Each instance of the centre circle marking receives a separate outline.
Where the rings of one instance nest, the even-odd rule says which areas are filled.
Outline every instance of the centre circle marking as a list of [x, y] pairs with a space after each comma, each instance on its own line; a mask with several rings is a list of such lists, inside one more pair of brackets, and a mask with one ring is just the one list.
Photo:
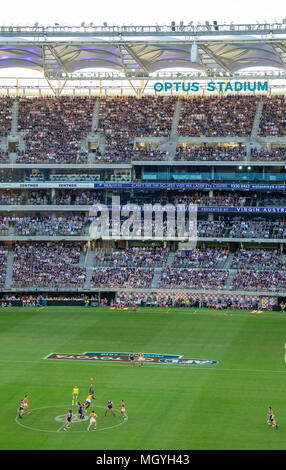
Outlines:
[[[62, 429], [55, 430], [51, 430], [41, 429], [26, 425], [19, 421], [18, 416], [16, 416], [15, 421], [18, 425], [23, 427], [34, 431], [41, 432], [56, 433], [62, 431]], [[115, 428], [120, 426], [126, 423], [128, 419], [128, 416], [124, 417], [120, 423], [102, 428], [96, 428], [96, 432], [102, 431]], [[30, 416], [34, 411], [44, 410], [50, 408], [62, 408], [65, 406], [70, 409], [70, 405], [55, 405], [57, 406], [51, 405], [53, 406], [48, 406], [36, 408], [30, 412]], [[55, 417], [54, 416], [54, 420], [62, 423], [66, 422], [66, 414], [59, 415]], [[88, 416], [83, 420], [75, 417], [71, 422], [76, 424], [80, 422], [89, 420]], [[72, 429], [71, 433], [83, 433], [87, 432], [86, 430], [78, 431]], [[95, 408], [101, 408], [105, 409], [105, 406], [99, 405]], [[114, 409], [115, 413], [119, 414], [119, 410]]]

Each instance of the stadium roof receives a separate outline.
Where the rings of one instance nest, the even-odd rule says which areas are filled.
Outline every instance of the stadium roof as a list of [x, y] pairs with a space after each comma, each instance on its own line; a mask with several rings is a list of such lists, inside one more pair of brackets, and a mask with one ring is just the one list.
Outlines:
[[[100, 93], [124, 92], [128, 89], [140, 96], [145, 92], [155, 93], [152, 82], [167, 80], [197, 80], [203, 84], [205, 80], [217, 78], [229, 81], [234, 80], [245, 80], [268, 79], [270, 90], [284, 93], [286, 85], [286, 19], [280, 23], [268, 24], [210, 24], [206, 21], [204, 25], [196, 24], [178, 24], [147, 26], [95, 26], [91, 24], [78, 26], [63, 26], [56, 24], [52, 26], [0, 26], [0, 60], [1, 90], [5, 89], [8, 94], [11, 87], [17, 94], [21, 86], [30, 94], [37, 90], [47, 93], [49, 89], [55, 94], [68, 93], [88, 89], [89, 94], [93, 88]], [[10, 77], [15, 81], [13, 70], [17, 70], [16, 86], [10, 83]], [[29, 83], [23, 82], [29, 72]], [[37, 79], [43, 80], [34, 85]]]
[[[67, 76], [71, 78], [74, 73], [83, 69], [109, 69], [126, 77], [148, 78], [151, 74], [167, 68], [192, 69], [210, 77], [213, 71], [231, 76], [243, 69], [257, 67], [262, 68], [269, 67], [286, 72], [286, 22], [276, 24], [232, 25], [199, 25], [141, 26], [90, 26], [71, 27], [58, 25], [49, 27], [34, 26], [24, 27], [0, 27], [0, 68], [23, 67], [41, 71], [51, 79]], [[191, 58], [192, 45], [195, 49]]]

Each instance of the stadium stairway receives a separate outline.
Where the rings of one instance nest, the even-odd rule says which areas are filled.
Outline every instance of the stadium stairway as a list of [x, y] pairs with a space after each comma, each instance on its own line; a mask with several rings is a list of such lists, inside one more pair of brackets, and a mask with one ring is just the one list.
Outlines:
[[253, 122], [251, 134], [251, 140], [256, 140], [257, 138], [258, 131], [261, 117], [264, 104], [264, 100], [260, 100], [257, 105], [255, 116]]
[[154, 268], [154, 274], [151, 285], [151, 288], [157, 288], [158, 282], [160, 278], [162, 269], [162, 267], [158, 268]]
[[96, 253], [92, 250], [88, 249], [86, 253], [87, 254], [82, 253], [80, 259], [80, 266], [86, 268], [86, 277], [84, 285], [85, 290], [90, 288], [90, 284], [94, 268], [94, 253]]
[[[19, 106], [19, 104], [18, 99], [17, 101], [16, 99], [13, 103], [11, 111], [11, 127], [10, 132], [7, 137], [7, 141], [6, 145], [8, 150], [8, 142], [14, 143], [16, 142], [18, 143], [21, 139], [18, 129]], [[16, 163], [17, 157], [17, 153], [15, 152], [11, 153], [11, 151], [9, 155], [10, 159], [10, 163]]]
[[231, 287], [232, 282], [234, 277], [236, 273], [236, 270], [234, 269], [229, 269], [229, 274], [224, 288], [225, 290], [229, 290]]
[[96, 100], [94, 105], [92, 118], [91, 133], [94, 134], [98, 128], [99, 120], [100, 100]]
[[84, 289], [90, 289], [90, 285], [94, 269], [95, 268], [90, 267], [86, 267], [86, 276], [84, 285]]
[[[91, 131], [90, 133], [85, 140], [85, 144], [87, 149], [88, 147], [88, 142], [96, 142], [98, 143], [98, 147], [102, 155], [105, 153], [105, 136], [101, 133], [97, 132], [98, 127], [99, 123], [100, 103], [100, 100], [96, 100], [94, 105], [92, 119], [91, 127]], [[90, 164], [94, 164], [95, 162], [95, 157], [93, 153], [89, 153], [88, 156], [88, 163]]]
[[173, 117], [171, 131], [170, 137], [172, 138], [176, 138], [177, 136], [177, 132], [180, 116], [181, 111], [182, 103], [180, 99], [178, 99], [178, 100], [176, 103]]
[[180, 99], [176, 102], [172, 123], [170, 137], [168, 144], [168, 160], [174, 160], [176, 152], [177, 144], [177, 132], [180, 116], [181, 111], [182, 103]]
[[13, 135], [17, 135], [18, 133], [18, 124], [19, 108], [19, 104], [18, 100], [13, 101], [12, 110], [11, 129], [11, 134]]
[[219, 264], [218, 269], [222, 268], [225, 269], [230, 269], [230, 267], [232, 263], [233, 257], [234, 259], [234, 254], [232, 253], [230, 253], [227, 258], [225, 262], [222, 267]]
[[169, 137], [162, 138], [152, 137], [154, 138], [147, 137], [149, 138], [143, 138], [141, 137], [134, 140], [140, 142], [145, 141], [149, 143], [151, 142], [158, 143], [156, 150], [161, 151], [167, 151], [167, 160], [174, 160], [176, 152], [177, 142], [177, 131], [180, 115], [182, 103], [179, 98], [176, 103], [172, 121], [171, 130]]
[[11, 287], [13, 272], [13, 267], [14, 253], [13, 251], [9, 251], [8, 253], [7, 264], [6, 275], [5, 284], [5, 288], [9, 288]]
[[6, 152], [7, 148], [7, 140], [5, 136], [2, 136], [0, 140], [0, 149], [4, 152]]
[[256, 112], [253, 122], [250, 138], [250, 142], [247, 143], [246, 148], [247, 151], [246, 156], [246, 160], [249, 160], [251, 155], [251, 148], [253, 147], [259, 149], [263, 147], [258, 136], [258, 131], [261, 117], [263, 109], [264, 104], [264, 100], [260, 100], [257, 105]]
[[169, 252], [169, 254], [166, 262], [166, 266], [167, 266], [171, 267], [173, 264], [174, 259], [175, 255], [175, 252]]
[[94, 267], [94, 259], [95, 251], [88, 249], [85, 254], [82, 252], [80, 256], [80, 260], [79, 263], [81, 267]]

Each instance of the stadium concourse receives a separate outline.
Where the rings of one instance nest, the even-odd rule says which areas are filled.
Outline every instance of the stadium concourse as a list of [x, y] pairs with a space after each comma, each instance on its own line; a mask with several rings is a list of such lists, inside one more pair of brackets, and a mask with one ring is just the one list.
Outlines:
[[[1, 135], [0, 162], [0, 277], [2, 306], [27, 298], [82, 302], [87, 298], [112, 305], [137, 303], [141, 305], [214, 306], [218, 308], [278, 308], [286, 297], [286, 269], [285, 246], [286, 224], [285, 164], [286, 160], [286, 104], [284, 95], [246, 95], [205, 97], [167, 96], [122, 96], [0, 97], [0, 131]], [[120, 205], [135, 204], [139, 207], [148, 204], [196, 205], [196, 244], [191, 246], [176, 237], [168, 237], [167, 217], [164, 212], [161, 237], [124, 236], [123, 232], [116, 237], [93, 238], [91, 228], [98, 217], [91, 209], [98, 203], [110, 210], [115, 196], [120, 199]], [[123, 224], [126, 219], [122, 214], [117, 224]], [[151, 220], [153, 232], [156, 224]]]

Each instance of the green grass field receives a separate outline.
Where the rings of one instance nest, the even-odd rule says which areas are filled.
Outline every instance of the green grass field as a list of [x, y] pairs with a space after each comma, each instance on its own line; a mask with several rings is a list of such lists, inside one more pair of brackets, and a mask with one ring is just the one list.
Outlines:
[[[0, 450], [170, 450], [237, 449], [278, 450], [286, 447], [286, 412], [285, 393], [286, 365], [284, 360], [286, 337], [286, 316], [277, 312], [266, 312], [259, 314], [241, 311], [224, 311], [189, 309], [139, 308], [135, 314], [131, 311], [115, 311], [108, 308], [60, 307], [41, 308], [2, 308], [0, 312], [0, 395], [2, 407], [0, 426]], [[150, 364], [133, 367], [128, 363], [101, 362], [43, 359], [51, 353], [100, 352], [138, 352], [182, 355], [186, 358], [198, 358], [216, 360], [218, 364], [208, 365]], [[72, 423], [71, 429], [65, 432], [63, 418], [71, 406], [73, 385], [79, 385], [81, 401], [86, 398], [91, 377], [94, 377], [97, 400], [92, 404], [98, 415], [98, 429], [87, 433], [88, 421]], [[29, 395], [31, 414], [25, 414], [22, 420], [18, 419], [17, 407], [25, 394]], [[279, 426], [278, 430], [267, 427], [266, 416], [269, 404], [273, 409]], [[108, 398], [114, 402], [116, 414], [104, 416], [104, 408]], [[119, 406], [121, 398], [125, 400], [128, 419], [124, 421], [120, 415]]]

